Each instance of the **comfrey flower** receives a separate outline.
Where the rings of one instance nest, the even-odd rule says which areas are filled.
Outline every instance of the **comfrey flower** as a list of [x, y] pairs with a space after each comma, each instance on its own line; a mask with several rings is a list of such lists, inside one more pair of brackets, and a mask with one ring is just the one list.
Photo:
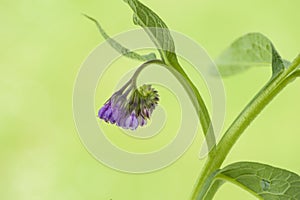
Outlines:
[[[159, 96], [157, 91], [149, 85], [144, 85], [137, 89], [130, 86], [124, 93], [124, 90], [128, 87], [128, 83], [120, 90], [112, 95], [112, 96], [101, 108], [98, 113], [98, 117], [108, 123], [115, 124], [120, 127], [127, 129], [135, 130], [139, 126], [143, 126], [147, 124], [147, 120], [151, 118], [150, 117], [153, 111], [157, 105], [159, 100]], [[130, 94], [129, 98], [126, 97]]]

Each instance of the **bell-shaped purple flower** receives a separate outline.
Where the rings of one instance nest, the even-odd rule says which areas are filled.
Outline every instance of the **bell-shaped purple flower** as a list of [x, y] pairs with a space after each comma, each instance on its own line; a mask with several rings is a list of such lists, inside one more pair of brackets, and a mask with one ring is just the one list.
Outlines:
[[[119, 91], [114, 94], [101, 108], [98, 113], [98, 117], [108, 123], [115, 124], [120, 127], [127, 129], [135, 130], [139, 126], [143, 126], [147, 124], [147, 119], [149, 119], [159, 100], [158, 96], [157, 91], [152, 88], [151, 85], [144, 85], [138, 89], [131, 91], [132, 89], [131, 87], [126, 91], [124, 93]], [[127, 95], [132, 92], [128, 100]]]
[[111, 104], [111, 101], [110, 100], [99, 110], [98, 115], [99, 118], [105, 120], [106, 122], [110, 121], [111, 115], [112, 117], [113, 112]]
[[138, 126], [139, 125], [137, 117], [135, 114], [136, 113], [132, 113], [128, 116], [127, 117], [125, 121], [125, 125], [124, 123], [125, 126], [122, 128], [128, 129], [135, 130]]

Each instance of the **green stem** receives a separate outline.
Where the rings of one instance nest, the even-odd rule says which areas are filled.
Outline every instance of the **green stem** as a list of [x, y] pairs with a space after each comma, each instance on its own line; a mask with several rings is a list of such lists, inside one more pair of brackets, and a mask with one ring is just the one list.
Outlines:
[[[284, 89], [287, 85], [293, 81], [298, 77], [300, 77], [300, 71], [298, 70], [295, 71], [285, 79], [284, 79], [278, 87], [270, 94], [270, 98], [273, 99], [276, 95], [280, 93], [280, 91]], [[215, 194], [220, 186], [225, 182], [219, 179], [216, 179], [208, 190], [208, 185], [203, 191], [203, 187], [201, 191], [202, 192], [205, 194], [205, 199], [209, 200], [212, 199]], [[205, 180], [206, 183], [204, 184], [207, 184], [207, 181]], [[210, 184], [209, 182], [208, 184]], [[202, 193], [201, 195], [203, 195]]]
[[211, 156], [209, 156], [196, 183], [191, 199], [196, 200], [204, 185], [206, 180], [215, 170], [219, 169], [228, 154], [236, 142], [243, 132], [273, 98], [289, 83], [297, 76], [299, 76], [299, 72], [295, 70], [295, 74], [291, 73], [300, 65], [300, 54], [289, 67], [281, 73], [271, 79], [260, 91], [250, 102], [246, 107], [235, 120], [227, 130], [221, 139], [219, 143], [215, 148], [215, 150]]
[[144, 63], [136, 70], [132, 78], [133, 83], [134, 87], [136, 84], [137, 78], [141, 71], [149, 65], [153, 64], [157, 64], [166, 67], [176, 78], [181, 84], [184, 88], [192, 102], [192, 103], [195, 108], [201, 124], [201, 126], [206, 137], [206, 141], [209, 148], [210, 149], [212, 149], [215, 145], [216, 144], [212, 125], [211, 126], [211, 121], [209, 113], [205, 104], [198, 90], [179, 64], [177, 60], [173, 60], [172, 65], [171, 63], [167, 64], [164, 61], [156, 59], [157, 60], [151, 60]]
[[205, 200], [209, 200], [213, 199], [213, 198], [215, 195], [217, 191], [225, 182], [224, 180], [219, 179], [215, 177], [215, 179], [209, 188], [207, 192], [203, 191], [206, 193], [203, 195], [206, 195], [202, 198]]
[[133, 75], [131, 80], [134, 86], [136, 87], [136, 83], [138, 76], [141, 72], [144, 69], [148, 66], [152, 64], [164, 65], [163, 64], [165, 63], [162, 60], [156, 59], [155, 60], [151, 60], [144, 63], [140, 66], [138, 68]]
[[173, 60], [171, 64], [167, 64], [168, 68], [179, 81], [187, 92], [193, 104], [196, 109], [202, 128], [207, 143], [208, 149], [209, 150], [211, 150], [209, 154], [213, 154], [213, 150], [216, 144], [216, 141], [212, 124], [210, 116], [206, 106], [197, 88], [196, 87], [182, 68], [178, 62], [176, 58], [175, 60]]

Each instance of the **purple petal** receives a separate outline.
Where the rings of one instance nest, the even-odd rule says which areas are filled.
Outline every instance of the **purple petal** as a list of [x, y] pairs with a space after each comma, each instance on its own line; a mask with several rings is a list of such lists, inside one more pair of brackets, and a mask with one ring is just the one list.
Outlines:
[[117, 121], [116, 123], [117, 125], [118, 126], [126, 129], [125, 123], [127, 118], [124, 114], [123, 116], [120, 116]]
[[107, 104], [104, 104], [106, 105], [102, 106], [98, 113], [98, 117], [102, 119], [105, 113], [109, 107], [111, 105]]
[[137, 118], [133, 112], [129, 117], [128, 116], [125, 122], [125, 126], [128, 130], [129, 127], [131, 130], [135, 130], [138, 126], [139, 123], [138, 122]]
[[116, 123], [116, 122], [120, 116], [121, 110], [120, 112], [119, 108], [116, 108], [116, 107], [112, 109], [112, 115], [110, 119], [110, 121], [112, 124]]
[[109, 121], [112, 115], [112, 109], [110, 108], [108, 108], [104, 114], [102, 119], [104, 119], [107, 123]]
[[145, 117], [139, 116], [138, 118], [138, 122], [140, 126], [143, 126], [147, 124], [147, 121], [143, 118]]
[[124, 124], [123, 128], [128, 129], [130, 127], [131, 119], [132, 121], [131, 116], [131, 115], [127, 117], [124, 123]]
[[142, 119], [141, 126], [143, 126], [147, 124], [147, 121], [144, 119]]
[[130, 125], [131, 130], [135, 130], [138, 126], [139, 125], [137, 117], [134, 115], [132, 117], [131, 127]]

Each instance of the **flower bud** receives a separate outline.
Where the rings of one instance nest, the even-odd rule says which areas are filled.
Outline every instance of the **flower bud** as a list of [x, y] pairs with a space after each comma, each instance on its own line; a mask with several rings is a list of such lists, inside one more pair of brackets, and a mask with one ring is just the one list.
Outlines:
[[[147, 120], [149, 119], [159, 100], [159, 96], [157, 91], [149, 85], [146, 84], [138, 88], [133, 89], [133, 87], [129, 87], [129, 89], [123, 92], [124, 89], [117, 92], [102, 106], [98, 113], [98, 117], [108, 123], [115, 124], [120, 127], [127, 129], [135, 130], [139, 126], [143, 126], [147, 124]], [[129, 99], [127, 99], [127, 95], [131, 93]]]

